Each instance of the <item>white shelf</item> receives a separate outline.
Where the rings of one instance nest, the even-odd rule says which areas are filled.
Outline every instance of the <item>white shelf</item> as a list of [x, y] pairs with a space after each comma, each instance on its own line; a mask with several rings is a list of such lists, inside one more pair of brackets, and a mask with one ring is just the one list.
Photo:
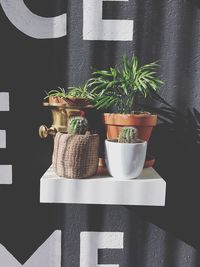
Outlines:
[[84, 179], [68, 179], [56, 176], [51, 166], [43, 176], [40, 181], [40, 203], [62, 203], [85, 204], [96, 204], [119, 205], [131, 205], [154, 206], [165, 206], [166, 183], [153, 168], [144, 169], [141, 175], [137, 179], [127, 180], [118, 180], [108, 176], [100, 177], [101, 176]]

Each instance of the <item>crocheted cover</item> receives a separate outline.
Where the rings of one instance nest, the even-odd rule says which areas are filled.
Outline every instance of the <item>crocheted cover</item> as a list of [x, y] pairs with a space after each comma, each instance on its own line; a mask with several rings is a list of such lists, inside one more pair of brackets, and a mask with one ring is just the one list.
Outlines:
[[92, 134], [87, 133], [84, 135], [74, 135], [62, 133], [57, 133], [54, 139], [53, 165], [53, 169], [58, 176], [69, 178], [85, 178], [96, 174], [97, 169], [98, 165], [98, 158], [99, 138], [98, 134]]

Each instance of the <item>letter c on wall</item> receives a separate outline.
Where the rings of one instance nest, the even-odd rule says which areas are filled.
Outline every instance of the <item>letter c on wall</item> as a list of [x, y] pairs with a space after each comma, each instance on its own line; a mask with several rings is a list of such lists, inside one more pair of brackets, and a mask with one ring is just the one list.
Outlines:
[[23, 0], [0, 0], [1, 5], [6, 15], [13, 25], [19, 30], [25, 34], [31, 37], [38, 39], [46, 39], [64, 37], [67, 33], [67, 14], [63, 14], [58, 16], [48, 18], [39, 16], [31, 12], [25, 4]]

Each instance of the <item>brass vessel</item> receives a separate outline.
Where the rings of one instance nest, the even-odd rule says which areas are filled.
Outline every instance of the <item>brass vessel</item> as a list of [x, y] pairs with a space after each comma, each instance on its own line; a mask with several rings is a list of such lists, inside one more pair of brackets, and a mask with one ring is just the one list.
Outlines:
[[73, 116], [85, 116], [85, 109], [89, 109], [94, 107], [90, 105], [84, 106], [71, 106], [67, 104], [59, 104], [61, 103], [50, 104], [45, 102], [44, 104], [43, 102], [43, 106], [48, 107], [51, 109], [52, 117], [52, 122], [53, 120], [52, 126], [48, 128], [46, 125], [41, 125], [39, 129], [39, 135], [41, 138], [45, 138], [49, 135], [54, 135], [58, 132], [67, 133], [67, 129], [68, 119]]

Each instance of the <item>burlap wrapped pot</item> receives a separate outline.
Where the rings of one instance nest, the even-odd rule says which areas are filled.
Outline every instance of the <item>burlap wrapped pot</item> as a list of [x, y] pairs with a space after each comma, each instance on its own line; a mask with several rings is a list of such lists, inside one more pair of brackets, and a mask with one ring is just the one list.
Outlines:
[[57, 133], [54, 139], [53, 164], [53, 168], [56, 174], [59, 176], [67, 178], [84, 178], [89, 177], [95, 175], [97, 170], [98, 164], [98, 158], [99, 138], [98, 134], [93, 134], [87, 133], [84, 135], [74, 135], [62, 133]]

